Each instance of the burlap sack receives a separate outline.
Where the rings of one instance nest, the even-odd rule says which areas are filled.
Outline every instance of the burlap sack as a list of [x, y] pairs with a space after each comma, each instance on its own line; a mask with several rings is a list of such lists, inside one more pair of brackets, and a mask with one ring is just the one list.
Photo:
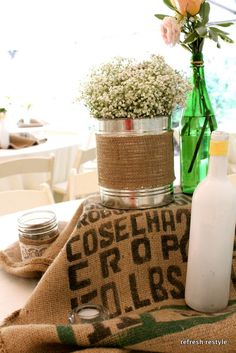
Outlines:
[[[65, 242], [65, 234], [61, 244], [66, 243], [62, 248], [41, 279], [24, 308], [11, 315], [0, 329], [0, 353], [29, 353], [80, 352], [96, 353], [159, 352], [168, 353], [197, 352], [219, 352], [236, 353], [236, 263], [234, 257], [229, 306], [221, 312], [213, 314], [199, 313], [187, 307], [184, 301], [184, 292], [191, 205], [179, 195], [176, 199], [176, 203], [167, 207], [147, 210], [125, 211], [111, 210], [101, 207], [99, 203], [88, 203], [79, 218], [73, 217], [73, 230]], [[100, 323], [72, 325], [68, 324], [68, 313], [79, 304], [88, 302], [101, 304], [107, 307], [112, 319]]]

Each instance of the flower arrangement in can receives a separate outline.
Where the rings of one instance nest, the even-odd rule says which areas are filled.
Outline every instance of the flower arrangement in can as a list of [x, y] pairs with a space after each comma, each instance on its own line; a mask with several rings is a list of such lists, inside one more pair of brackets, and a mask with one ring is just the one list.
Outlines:
[[120, 58], [116, 57], [111, 62], [103, 64], [93, 69], [86, 80], [82, 85], [80, 99], [84, 101], [85, 105], [89, 110], [92, 116], [98, 119], [128, 119], [155, 118], [159, 116], [170, 116], [173, 110], [178, 106], [184, 106], [187, 93], [191, 87], [184, 75], [177, 71], [167, 64], [163, 57], [158, 55], [152, 55], [149, 59], [139, 62], [134, 59]]

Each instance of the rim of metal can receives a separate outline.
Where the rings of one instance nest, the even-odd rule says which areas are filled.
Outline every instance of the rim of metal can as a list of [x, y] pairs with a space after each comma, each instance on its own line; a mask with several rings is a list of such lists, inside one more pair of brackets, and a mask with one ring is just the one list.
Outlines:
[[143, 209], [164, 206], [169, 204], [174, 201], [173, 183], [167, 185], [154, 188], [145, 189], [127, 190], [122, 190], [112, 189], [101, 187], [100, 188], [101, 203], [106, 207], [110, 208], [123, 209]]
[[157, 134], [167, 131], [171, 130], [171, 117], [167, 116], [161, 116], [159, 117], [151, 118], [129, 119], [128, 118], [124, 119], [107, 119], [99, 120], [97, 126], [97, 134], [119, 134], [123, 135], [132, 133], [133, 134]]

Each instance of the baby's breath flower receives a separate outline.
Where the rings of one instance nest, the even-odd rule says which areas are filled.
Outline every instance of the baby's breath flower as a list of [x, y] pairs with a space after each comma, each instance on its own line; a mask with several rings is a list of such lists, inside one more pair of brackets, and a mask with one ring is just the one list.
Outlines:
[[170, 116], [173, 110], [178, 106], [184, 106], [187, 92], [191, 89], [187, 80], [178, 72], [173, 69], [167, 64], [162, 56], [157, 56], [153, 55], [149, 60], [145, 60], [141, 62], [125, 58], [115, 58], [109, 63], [104, 64], [93, 70], [90, 74], [87, 81], [83, 85], [80, 97], [84, 102], [93, 117], [100, 119], [130, 118], [134, 119], [143, 118], [154, 118], [160, 116]]

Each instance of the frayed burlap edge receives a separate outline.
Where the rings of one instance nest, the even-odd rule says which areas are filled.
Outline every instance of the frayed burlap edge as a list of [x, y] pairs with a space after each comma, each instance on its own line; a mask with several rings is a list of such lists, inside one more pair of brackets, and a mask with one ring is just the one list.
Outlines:
[[[43, 271], [44, 273], [50, 265], [52, 263], [53, 259], [43, 258], [37, 258], [25, 261], [19, 262], [13, 262], [4, 252], [0, 252], [0, 263], [3, 269], [7, 272], [14, 275], [25, 278], [31, 278], [40, 277]], [[23, 272], [22, 274], [22, 270], [23, 268]]]
[[19, 309], [15, 311], [10, 314], [10, 315], [5, 318], [4, 319], [0, 326], [0, 328], [5, 326], [9, 326], [10, 324], [14, 323], [14, 320], [19, 316], [21, 309]]

